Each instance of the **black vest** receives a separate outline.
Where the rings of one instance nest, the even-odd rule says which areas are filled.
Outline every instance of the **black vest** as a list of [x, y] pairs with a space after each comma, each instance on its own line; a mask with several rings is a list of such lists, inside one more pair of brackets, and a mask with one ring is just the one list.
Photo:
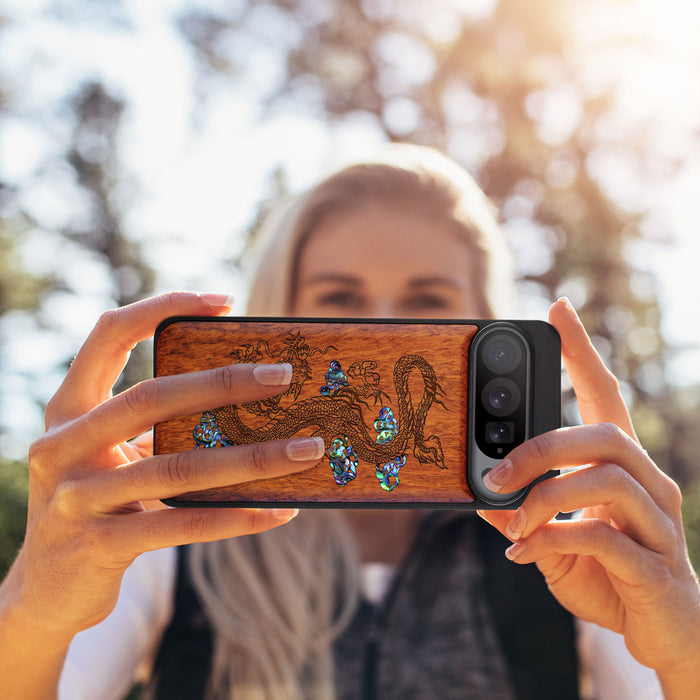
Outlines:
[[[579, 700], [573, 617], [553, 599], [535, 565], [515, 565], [502, 554], [510, 542], [474, 514], [445, 510], [430, 514], [400, 571], [384, 606], [377, 610], [364, 603], [334, 646], [338, 700], [361, 700], [455, 698], [516, 698], [520, 700]], [[213, 642], [211, 628], [191, 582], [186, 561], [187, 547], [180, 548], [173, 620], [165, 632], [154, 670], [151, 692], [155, 698], [190, 700], [203, 697], [211, 663]], [[470, 627], [477, 627], [476, 637], [471, 632]]]

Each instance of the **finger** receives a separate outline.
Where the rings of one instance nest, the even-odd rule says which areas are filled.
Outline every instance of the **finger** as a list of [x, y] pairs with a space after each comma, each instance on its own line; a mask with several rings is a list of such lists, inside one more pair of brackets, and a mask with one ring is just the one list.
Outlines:
[[138, 459], [148, 457], [153, 454], [153, 430], [149, 429], [135, 438], [129, 441], [129, 445], [136, 455], [134, 459]]
[[516, 511], [504, 510], [477, 510], [476, 513], [484, 520], [501, 532], [504, 536], [508, 537], [506, 530]]
[[560, 428], [530, 439], [513, 449], [504, 460], [485, 476], [484, 482], [489, 489], [497, 492], [508, 493], [523, 488], [536, 478], [552, 469], [561, 469], [590, 464], [614, 463], [621, 466], [645, 489], [662, 510], [670, 514], [676, 512], [679, 502], [679, 491], [675, 483], [658, 468], [637, 442], [615, 425], [610, 423]]
[[614, 464], [604, 464], [567, 473], [538, 483], [533, 488], [522, 505], [507, 524], [506, 535], [513, 540], [529, 537], [535, 530], [551, 520], [559, 512], [568, 512], [589, 507], [602, 508], [615, 527], [646, 548], [661, 553], [676, 545], [674, 526], [668, 517], [661, 511], [648, 494], [625, 470]]
[[242, 363], [214, 369], [156, 378], [139, 383], [103, 403], [65, 428], [66, 436], [75, 435], [83, 451], [104, 446], [106, 434], [113, 445], [129, 439], [156, 424], [176, 416], [188, 415], [202, 411], [233, 404], [243, 404], [251, 401], [264, 399], [279, 393], [288, 386], [292, 375], [292, 366], [286, 363], [261, 365]]
[[97, 472], [88, 479], [82, 479], [71, 485], [70, 497], [75, 507], [84, 507], [85, 503], [98, 512], [109, 512], [125, 503], [171, 498], [189, 492], [282, 476], [307, 469], [316, 464], [324, 454], [324, 443], [321, 437], [302, 437], [283, 440], [209, 449], [198, 449], [147, 458], [119, 468]]
[[561, 337], [563, 362], [573, 385], [582, 419], [586, 423], [610, 422], [616, 424], [636, 440], [635, 432], [616, 377], [607, 368], [591, 342], [573, 307], [567, 299], [561, 298], [550, 307], [549, 320]]
[[172, 508], [113, 517], [108, 527], [113, 532], [108, 536], [114, 547], [128, 558], [135, 557], [146, 551], [196, 542], [212, 541], [262, 532], [285, 523], [297, 515], [298, 510], [293, 508], [265, 509]]
[[535, 531], [530, 537], [519, 541], [507, 549], [507, 557], [519, 564], [536, 563], [551, 585], [557, 582], [552, 580], [550, 574], [559, 567], [560, 556], [579, 555], [592, 557], [611, 574], [622, 582], [631, 585], [636, 585], [640, 579], [655, 575], [658, 568], [656, 557], [622, 532], [598, 519], [582, 519], [566, 521], [553, 521]]
[[46, 414], [47, 427], [54, 422], [79, 416], [107, 399], [132, 350], [136, 344], [152, 336], [159, 323], [169, 316], [178, 315], [220, 315], [229, 311], [232, 303], [227, 295], [175, 292], [151, 298], [105, 312], [101, 317], [77, 355], [61, 386], [47, 407]]

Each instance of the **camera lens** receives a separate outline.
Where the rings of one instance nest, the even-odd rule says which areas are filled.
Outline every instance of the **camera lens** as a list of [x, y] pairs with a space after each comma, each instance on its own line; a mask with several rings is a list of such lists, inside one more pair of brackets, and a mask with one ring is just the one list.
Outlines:
[[497, 410], [502, 410], [510, 405], [512, 397], [510, 392], [505, 387], [498, 387], [489, 394], [489, 402], [492, 407]]
[[503, 444], [512, 443], [514, 439], [514, 424], [511, 422], [488, 422], [486, 425], [486, 438], [487, 442], [492, 443]]
[[521, 392], [516, 383], [506, 377], [497, 377], [486, 383], [481, 393], [481, 399], [483, 407], [491, 414], [500, 417], [506, 416], [516, 411], [520, 404], [521, 400]]
[[522, 350], [519, 342], [512, 336], [502, 333], [498, 333], [486, 341], [482, 354], [483, 360], [488, 369], [496, 373], [502, 374], [510, 372], [516, 368], [520, 362], [522, 357]]

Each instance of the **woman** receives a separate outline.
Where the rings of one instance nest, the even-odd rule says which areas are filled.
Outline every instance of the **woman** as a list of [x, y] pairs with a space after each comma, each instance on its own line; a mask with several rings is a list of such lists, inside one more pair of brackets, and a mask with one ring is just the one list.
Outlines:
[[[47, 433], [31, 448], [29, 517], [25, 545], [2, 586], [0, 616], [1, 671], [10, 697], [46, 697], [54, 692], [73, 635], [107, 617], [116, 604], [123, 572], [140, 552], [187, 542], [219, 541], [191, 548], [188, 567], [180, 564], [175, 610], [155, 666], [159, 684], [173, 678], [184, 684], [191, 673], [177, 675], [182, 659], [174, 652], [198, 627], [213, 631], [211, 689], [234, 689], [236, 697], [332, 697], [362, 693], [357, 669], [370, 669], [367, 692], [379, 687], [383, 697], [407, 694], [421, 698], [442, 680], [429, 672], [455, 673], [438, 662], [468, 646], [473, 663], [454, 658], [466, 681], [453, 688], [453, 697], [516, 697], [524, 670], [513, 666], [509, 637], [521, 634], [539, 658], [551, 652], [536, 625], [503, 633], [496, 620], [501, 607], [488, 597], [491, 544], [476, 552], [491, 531], [466, 514], [438, 524], [451, 534], [423, 547], [422, 556], [431, 557], [437, 541], [449, 547], [445, 554], [428, 560], [442, 575], [431, 579], [434, 570], [406, 572], [417, 548], [436, 527], [434, 518], [415, 511], [307, 512], [287, 525], [256, 537], [243, 537], [290, 521], [294, 510], [159, 510], [151, 501], [186, 491], [308, 468], [322, 456], [323, 446], [307, 438], [151, 458], [148, 439], [126, 440], [168, 417], [263, 398], [284, 390], [285, 372], [259, 366], [236, 366], [207, 373], [152, 380], [111, 398], [111, 389], [133, 344], [150, 336], [161, 318], [175, 314], [221, 314], [231, 308], [224, 296], [180, 294], [148, 300], [103, 315], [47, 409]], [[570, 305], [561, 299], [551, 308], [550, 319], [562, 337], [563, 357], [577, 394], [585, 425], [537, 437], [515, 450], [490, 475], [492, 490], [515, 491], [549, 469], [588, 465], [536, 486], [518, 512], [488, 512], [481, 515], [514, 542], [506, 555], [517, 563], [536, 562], [552, 594], [575, 616], [620, 633], [637, 660], [655, 669], [667, 698], [690, 698], [700, 682], [700, 592], [684, 546], [678, 487], [653, 464], [637, 442], [616, 382], [600, 361]], [[373, 317], [470, 317], [506, 315], [506, 301], [498, 297], [508, 274], [498, 232], [483, 195], [463, 171], [432, 151], [404, 147], [381, 163], [343, 170], [300, 199], [271, 228], [251, 291], [249, 313]], [[389, 683], [372, 661], [374, 649], [354, 633], [369, 630], [366, 606], [356, 606], [360, 562], [379, 565], [381, 584], [364, 587], [380, 599], [397, 565], [403, 578], [390, 595], [400, 596], [410, 578], [423, 592], [397, 621], [396, 636], [381, 648], [396, 671]], [[420, 619], [436, 581], [448, 580], [456, 569], [470, 587], [464, 603], [430, 617], [422, 629], [400, 624]], [[119, 628], [116, 644], [99, 656], [102, 666], [122, 669], [118, 655], [129, 656], [139, 635], [119, 629], [123, 615], [107, 619]], [[154, 610], [168, 583], [146, 593], [143, 585], [122, 605]], [[165, 604], [142, 636], [157, 641], [171, 614]], [[549, 522], [556, 512], [583, 509], [582, 520]], [[178, 613], [192, 593], [199, 594], [186, 615]], [[173, 569], [172, 549], [155, 555]], [[434, 640], [433, 625], [446, 630]]]

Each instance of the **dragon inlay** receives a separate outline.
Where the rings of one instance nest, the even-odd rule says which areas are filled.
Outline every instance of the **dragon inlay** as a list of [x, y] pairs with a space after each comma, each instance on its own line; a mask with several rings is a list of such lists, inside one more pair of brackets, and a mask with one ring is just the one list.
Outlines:
[[[390, 396], [381, 387], [381, 378], [374, 360], [354, 362], [345, 371], [341, 355], [334, 346], [312, 349], [298, 330], [287, 334], [279, 351], [273, 351], [266, 340], [237, 347], [229, 354], [241, 362], [257, 362], [275, 359], [292, 364], [293, 376], [288, 391], [267, 399], [205, 412], [193, 432], [197, 448], [233, 445], [288, 438], [302, 432], [323, 438], [333, 477], [339, 486], [344, 486], [357, 477], [358, 460], [375, 465], [375, 473], [381, 488], [391, 492], [399, 483], [399, 471], [406, 463], [406, 454], [410, 451], [420, 463], [430, 463], [445, 469], [442, 445], [438, 435], [425, 435], [426, 418], [434, 403], [448, 410], [443, 401], [444, 393], [437, 380], [434, 368], [419, 354], [409, 354], [399, 357], [394, 365], [393, 376], [396, 404], [392, 409]], [[333, 350], [334, 358], [327, 363], [323, 378], [314, 378], [309, 359], [317, 355], [324, 355]], [[416, 406], [409, 388], [409, 376], [415, 372], [419, 373], [422, 392]], [[317, 395], [299, 399], [304, 385], [311, 380], [317, 382]], [[244, 421], [247, 414], [265, 422], [253, 428]], [[365, 410], [375, 415], [368, 426], [364, 418]], [[286, 406], [285, 399], [293, 401]], [[414, 378], [413, 389], [418, 385]]]

